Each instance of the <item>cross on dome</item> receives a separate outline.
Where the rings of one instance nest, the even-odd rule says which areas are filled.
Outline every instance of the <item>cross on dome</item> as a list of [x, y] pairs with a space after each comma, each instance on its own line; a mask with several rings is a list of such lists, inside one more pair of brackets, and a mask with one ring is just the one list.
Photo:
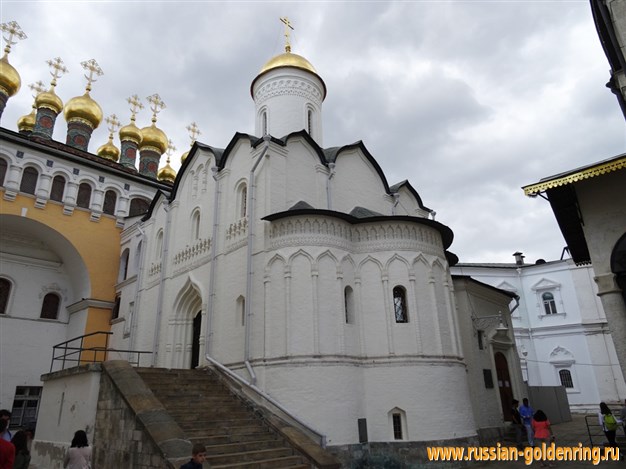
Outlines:
[[80, 62], [83, 69], [89, 72], [89, 75], [86, 74], [84, 75], [87, 80], [87, 88], [86, 86], [87, 91], [91, 91], [91, 84], [97, 80], [94, 75], [98, 76], [102, 76], [103, 72], [98, 63], [93, 59], [89, 59], [91, 60]]
[[50, 73], [53, 79], [50, 86], [55, 87], [59, 78], [64, 74], [70, 72], [65, 66], [63, 60], [59, 57], [47, 61], [46, 62], [51, 69]]
[[191, 144], [192, 146], [195, 142], [197, 138], [201, 133], [195, 122], [193, 122], [187, 126], [185, 130], [188, 130], [190, 139], [191, 139]]
[[285, 30], [284, 34], [285, 38], [285, 51], [287, 52], [291, 52], [290, 37], [290, 29], [294, 31], [294, 29], [289, 20], [288, 17], [281, 17], [280, 20], [285, 26]]
[[158, 113], [162, 110], [166, 108], [165, 103], [161, 99], [158, 93], [156, 93], [146, 98], [150, 104], [150, 108], [153, 113], [152, 121], [156, 123], [156, 117]]
[[45, 91], [45, 84], [40, 80], [27, 86], [36, 94], [32, 94], [34, 99], [39, 93], [41, 93]]
[[137, 94], [134, 94], [126, 100], [129, 105], [130, 103], [131, 117], [131, 121], [135, 121], [136, 115], [138, 111], [144, 108], [144, 106], [141, 102]]
[[8, 36], [3, 36], [6, 43], [5, 50], [4, 48], [5, 55], [10, 54], [11, 46], [17, 43], [14, 39], [22, 40], [27, 38], [26, 34], [22, 30], [18, 23], [15, 20], [10, 22], [0, 24], [0, 30], [3, 32], [8, 34]]
[[112, 136], [119, 128], [121, 126], [121, 122], [117, 118], [116, 114], [111, 114], [110, 116], [105, 119], [105, 121], [108, 125], [108, 129]]
[[168, 139], [168, 146], [166, 152], [168, 158], [167, 160], [168, 164], [169, 162], [170, 157], [172, 154], [176, 149], [171, 139]]

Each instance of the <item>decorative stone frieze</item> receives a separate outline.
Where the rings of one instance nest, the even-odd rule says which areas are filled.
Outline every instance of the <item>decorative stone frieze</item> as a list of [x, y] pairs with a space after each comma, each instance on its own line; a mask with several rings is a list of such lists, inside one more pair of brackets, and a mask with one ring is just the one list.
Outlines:
[[174, 265], [178, 265], [183, 264], [196, 259], [199, 257], [209, 253], [211, 244], [211, 240], [208, 238], [204, 239], [198, 239], [194, 244], [190, 246], [188, 245], [176, 254], [173, 259]]
[[290, 95], [298, 96], [317, 103], [322, 103], [322, 97], [321, 91], [318, 87], [307, 81], [298, 79], [282, 79], [278, 80], [271, 80], [261, 86], [256, 92], [254, 98], [257, 106], [261, 105], [267, 100], [275, 96]]

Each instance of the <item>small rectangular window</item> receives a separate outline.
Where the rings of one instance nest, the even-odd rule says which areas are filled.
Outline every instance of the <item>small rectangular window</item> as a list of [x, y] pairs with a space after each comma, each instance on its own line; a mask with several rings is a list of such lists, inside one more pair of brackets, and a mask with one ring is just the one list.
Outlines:
[[489, 369], [483, 369], [483, 374], [485, 386], [485, 388], [490, 389], [494, 388], [494, 384], [493, 380], [492, 371]]
[[115, 299], [115, 303], [113, 309], [112, 308], [112, 313], [111, 320], [116, 319], [119, 317], [120, 305], [121, 301], [121, 297], [119, 296], [118, 295]]
[[484, 331], [482, 330], [478, 330], [477, 333], [478, 346], [479, 350], [483, 350], [485, 349], [484, 336]]
[[403, 439], [402, 428], [402, 418], [401, 414], [394, 413], [392, 416], [393, 427], [394, 439], [397, 440], [401, 440]]
[[38, 411], [41, 395], [42, 387], [34, 387], [18, 386], [16, 388], [12, 411], [10, 426], [13, 427], [34, 428], [37, 420]]

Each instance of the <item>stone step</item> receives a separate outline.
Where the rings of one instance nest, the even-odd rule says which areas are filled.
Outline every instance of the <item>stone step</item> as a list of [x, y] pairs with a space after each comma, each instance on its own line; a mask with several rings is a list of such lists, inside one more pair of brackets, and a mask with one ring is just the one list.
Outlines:
[[255, 426], [263, 426], [260, 422], [252, 416], [248, 415], [235, 418], [228, 418], [224, 416], [202, 416], [194, 420], [178, 420], [174, 415], [170, 414], [179, 425], [183, 428], [201, 428], [222, 429], [230, 427]]
[[274, 439], [271, 440], [268, 439], [264, 440], [257, 440], [245, 442], [241, 442], [222, 444], [205, 445], [207, 450], [207, 454], [216, 455], [238, 453], [243, 453], [270, 449], [287, 448], [282, 440]]
[[189, 438], [192, 444], [201, 443], [207, 446], [216, 445], [235, 443], [257, 441], [269, 441], [276, 440], [280, 441], [276, 435], [266, 430], [264, 433], [255, 433], [229, 434], [231, 435], [223, 434], [208, 436], [202, 436]]
[[268, 432], [266, 428], [261, 425], [246, 425], [244, 426], [214, 427], [208, 428], [200, 428], [191, 426], [187, 428], [180, 427], [185, 431], [185, 434], [189, 437], [218, 436], [223, 435], [227, 436], [234, 435], [244, 435], [258, 434]]
[[248, 462], [273, 460], [283, 458], [294, 456], [294, 451], [290, 448], [276, 448], [274, 449], [269, 449], [253, 451], [214, 455], [207, 452], [207, 460], [211, 467], [222, 464], [227, 464]]
[[277, 458], [263, 461], [241, 462], [228, 464], [212, 465], [210, 469], [278, 469], [289, 468], [287, 469], [303, 468], [310, 469], [311, 466], [304, 464], [301, 457], [297, 456], [289, 456], [291, 457]]
[[192, 412], [180, 410], [174, 410], [166, 407], [170, 415], [179, 423], [188, 422], [194, 422], [198, 424], [208, 424], [208, 422], [230, 420], [237, 421], [245, 419], [249, 420], [254, 418], [253, 414], [246, 411], [229, 409], [216, 411], [200, 411], [192, 413]]

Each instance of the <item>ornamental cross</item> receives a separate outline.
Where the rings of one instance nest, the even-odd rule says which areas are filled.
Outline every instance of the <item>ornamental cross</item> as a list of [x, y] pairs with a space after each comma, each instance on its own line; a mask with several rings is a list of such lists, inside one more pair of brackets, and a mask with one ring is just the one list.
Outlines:
[[153, 119], [152, 117], [153, 122], [156, 122], [156, 115], [162, 110], [166, 108], [165, 104], [157, 93], [146, 98], [150, 104], [150, 108], [153, 112]]
[[44, 92], [45, 90], [45, 86], [44, 84], [41, 80], [27, 86], [34, 92], [33, 98], [35, 98], [38, 94]]
[[169, 164], [169, 159], [172, 154], [176, 149], [171, 139], [168, 139], [168, 146], [166, 152], [168, 158], [167, 161]]
[[96, 59], [89, 59], [91, 60], [80, 62], [83, 69], [89, 72], [89, 75], [86, 74], [84, 75], [87, 80], [87, 91], [91, 91], [91, 84], [96, 81], [94, 74], [97, 76], [103, 76], [103, 71], [95, 60]]
[[144, 106], [141, 102], [137, 94], [135, 94], [128, 98], [127, 99], [127, 103], [130, 104], [131, 116], [131, 121], [135, 122], [136, 115], [138, 111], [144, 108]]
[[52, 87], [56, 86], [58, 77], [59, 78], [64, 74], [70, 72], [65, 66], [63, 60], [59, 57], [51, 60], [45, 61], [51, 69], [50, 74], [52, 75], [53, 79], [51, 83]]
[[116, 115], [117, 114], [113, 114], [111, 115], [105, 119], [105, 121], [108, 125], [108, 129], [110, 133], [110, 137], [112, 138], [113, 134], [118, 130], [121, 125], [121, 124]]
[[285, 30], [284, 34], [285, 38], [285, 51], [287, 52], [291, 52], [290, 37], [290, 29], [294, 31], [294, 29], [289, 20], [288, 17], [281, 17], [280, 20], [285, 26]]
[[7, 56], [10, 52], [11, 46], [17, 43], [14, 39], [22, 40], [27, 38], [26, 34], [22, 30], [18, 23], [15, 20], [10, 22], [0, 24], [0, 30], [3, 32], [8, 34], [8, 37], [3, 35], [6, 45], [4, 51]]
[[188, 130], [191, 141], [191, 145], [193, 145], [197, 138], [201, 133], [195, 122], [193, 122], [185, 128]]

